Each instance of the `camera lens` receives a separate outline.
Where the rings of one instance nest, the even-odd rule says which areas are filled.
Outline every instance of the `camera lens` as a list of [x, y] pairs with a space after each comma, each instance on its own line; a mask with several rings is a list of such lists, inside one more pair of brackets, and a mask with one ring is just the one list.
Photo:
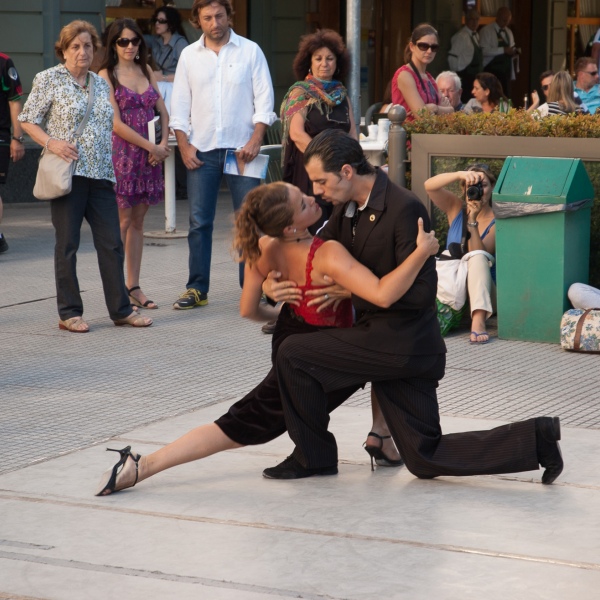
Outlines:
[[483, 195], [483, 188], [481, 183], [477, 183], [468, 187], [466, 193], [467, 199], [472, 200], [480, 200]]

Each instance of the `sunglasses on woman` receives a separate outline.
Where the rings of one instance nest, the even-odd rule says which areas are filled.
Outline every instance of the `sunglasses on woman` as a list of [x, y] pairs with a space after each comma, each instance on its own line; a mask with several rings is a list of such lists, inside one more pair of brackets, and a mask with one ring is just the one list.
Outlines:
[[168, 22], [168, 20], [160, 18], [156, 18], [152, 20], [154, 23], [163, 24], [167, 24]]
[[439, 44], [430, 44], [423, 42], [419, 42], [417, 43], [416, 44], [417, 48], [423, 52], [425, 52], [430, 49], [433, 53], [437, 52], [439, 48]]
[[131, 44], [135, 47], [139, 46], [141, 42], [141, 38], [140, 37], [136, 37], [132, 39], [126, 38], [121, 38], [117, 39], [115, 43], [120, 47], [122, 48], [126, 48]]

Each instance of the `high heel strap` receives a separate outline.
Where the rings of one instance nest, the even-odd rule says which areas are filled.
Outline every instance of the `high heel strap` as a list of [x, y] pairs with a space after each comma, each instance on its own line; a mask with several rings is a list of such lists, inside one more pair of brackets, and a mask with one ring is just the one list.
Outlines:
[[391, 435], [383, 436], [380, 435], [372, 431], [370, 431], [367, 436], [368, 437], [370, 436], [375, 437], [381, 440], [387, 439], [391, 438]]
[[137, 484], [139, 476], [139, 462], [141, 458], [140, 454], [134, 455], [131, 451], [131, 446], [128, 446], [122, 449], [116, 449], [108, 448], [105, 450], [119, 453], [120, 457], [118, 462], [104, 474], [99, 491], [95, 495], [100, 496], [110, 494], [121, 489], [126, 489], [125, 487], [116, 489], [116, 483], [117, 477], [126, 464], [128, 458], [131, 458], [135, 464], [135, 479], [132, 485], [126, 486], [127, 487], [133, 487]]
[[131, 447], [130, 445], [122, 449], [115, 449], [107, 448], [107, 451], [111, 451], [119, 453], [121, 457], [120, 464], [125, 465], [127, 458], [131, 457], [135, 464], [136, 470], [134, 484], [129, 487], [133, 487], [137, 484], [139, 473], [139, 467], [138, 463], [142, 456], [139, 454], [134, 455], [131, 451]]

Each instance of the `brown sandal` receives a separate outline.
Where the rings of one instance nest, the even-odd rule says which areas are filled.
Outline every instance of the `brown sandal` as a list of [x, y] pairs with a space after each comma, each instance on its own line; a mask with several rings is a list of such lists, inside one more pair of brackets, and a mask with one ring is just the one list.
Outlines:
[[68, 331], [76, 333], [85, 333], [89, 332], [89, 325], [85, 322], [81, 316], [77, 316], [64, 320], [59, 320], [59, 329]]
[[129, 325], [133, 327], [147, 327], [153, 324], [152, 319], [143, 316], [134, 311], [128, 317], [120, 319], [114, 320], [114, 324], [117, 326]]

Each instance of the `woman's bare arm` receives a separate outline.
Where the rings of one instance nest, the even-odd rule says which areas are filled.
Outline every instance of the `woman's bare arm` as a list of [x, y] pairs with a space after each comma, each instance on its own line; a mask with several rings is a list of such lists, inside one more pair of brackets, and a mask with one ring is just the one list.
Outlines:
[[325, 242], [315, 255], [314, 264], [319, 271], [326, 274], [354, 294], [376, 305], [386, 308], [401, 298], [412, 286], [419, 272], [429, 257], [436, 254], [439, 249], [439, 245], [435, 237], [435, 232], [425, 232], [423, 228], [423, 219], [419, 218], [418, 225], [417, 248], [394, 270], [380, 279], [366, 267], [354, 259], [346, 249], [338, 242], [332, 240]]

